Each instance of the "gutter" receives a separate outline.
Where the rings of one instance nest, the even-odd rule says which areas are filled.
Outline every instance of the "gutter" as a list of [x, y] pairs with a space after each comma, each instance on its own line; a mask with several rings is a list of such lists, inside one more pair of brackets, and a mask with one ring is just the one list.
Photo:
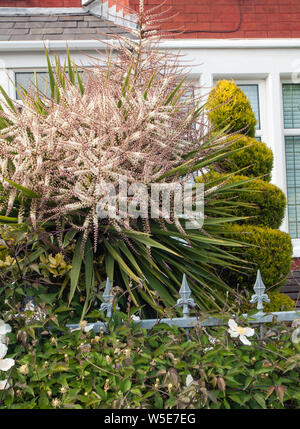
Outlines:
[[14, 7], [16, 8], [6, 7], [0, 7], [0, 16], [23, 16], [30, 15], [28, 16], [47, 15], [72, 15], [87, 14], [88, 10], [83, 7], [73, 8], [74, 7], [67, 8], [69, 7], [54, 8], [56, 7], [50, 8], [37, 8], [39, 7], [28, 8]]
[[[300, 49], [300, 39], [213, 39], [215, 40], [207, 39], [173, 39], [160, 42], [160, 49], [177, 49], [181, 50], [190, 49], [249, 49]], [[24, 41], [4, 41], [0, 42], [0, 52], [11, 52], [16, 51], [34, 52], [43, 51], [45, 46], [48, 50], [61, 51], [65, 51], [67, 43], [70, 50], [89, 50], [104, 49], [107, 45], [100, 40], [42, 40]], [[117, 41], [113, 40], [107, 40], [105, 41], [118, 46]]]

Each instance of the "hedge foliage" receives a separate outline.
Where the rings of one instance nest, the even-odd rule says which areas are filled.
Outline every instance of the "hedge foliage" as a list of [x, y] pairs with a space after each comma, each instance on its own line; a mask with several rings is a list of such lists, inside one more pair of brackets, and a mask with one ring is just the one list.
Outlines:
[[[294, 310], [295, 306], [295, 302], [287, 295], [283, 293], [277, 292], [271, 292], [267, 291], [270, 302], [264, 302], [264, 312], [292, 311]], [[245, 303], [240, 305], [239, 309], [241, 313], [249, 313], [256, 309], [256, 303], [251, 305], [250, 300], [250, 294], [247, 294], [246, 301]]]
[[269, 295], [270, 303], [265, 303], [264, 306], [264, 311], [267, 312], [291, 311], [293, 311], [295, 306], [295, 302], [287, 295], [283, 293], [278, 292], [276, 293], [270, 293]]
[[273, 166], [273, 154], [271, 149], [264, 143], [260, 142], [253, 138], [239, 134], [228, 137], [228, 141], [234, 141], [231, 147], [232, 150], [240, 148], [241, 150], [233, 153], [228, 156], [227, 160], [223, 161], [220, 166], [224, 172], [233, 173], [241, 169], [247, 168], [241, 173], [250, 177], [259, 177], [263, 180], [269, 182], [271, 179], [271, 173]]
[[224, 80], [220, 80], [210, 92], [206, 106], [209, 113], [210, 120], [217, 129], [221, 129], [230, 124], [230, 131], [232, 132], [239, 131], [244, 134], [254, 137], [255, 133], [255, 126], [257, 121], [248, 99], [241, 89], [233, 81]]
[[272, 290], [278, 290], [285, 282], [290, 271], [291, 261], [293, 250], [290, 235], [275, 229], [244, 224], [242, 225], [232, 225], [224, 232], [226, 236], [245, 243], [245, 246], [239, 250], [239, 257], [248, 262], [239, 272], [231, 270], [224, 270], [221, 274], [222, 278], [230, 285], [237, 288], [241, 291], [245, 289], [252, 292], [256, 277], [257, 270], [260, 269], [263, 281], [267, 287], [272, 287]]
[[[212, 185], [214, 186], [225, 181], [229, 178], [229, 184], [236, 184], [237, 186], [233, 188], [228, 187], [228, 198], [232, 198], [232, 202], [238, 202], [237, 206], [231, 211], [235, 216], [242, 217], [249, 217], [249, 218], [238, 222], [241, 223], [247, 223], [247, 225], [253, 225], [264, 226], [277, 229], [281, 225], [284, 215], [286, 204], [286, 198], [284, 193], [276, 186], [259, 179], [249, 181], [248, 177], [239, 175], [231, 176], [227, 174], [219, 174], [215, 172], [210, 172], [203, 178], [206, 180], [213, 180]], [[198, 181], [203, 180], [201, 177]], [[245, 205], [249, 203], [249, 207]]]
[[[230, 338], [227, 325], [215, 328], [204, 328], [199, 325], [190, 330], [190, 341], [183, 330], [160, 323], [147, 334], [144, 329], [125, 320], [123, 326], [109, 326], [110, 332], [97, 334], [91, 331], [58, 334], [52, 331], [42, 335], [38, 341], [29, 337], [25, 346], [18, 343], [14, 329], [10, 335], [9, 356], [16, 359], [16, 364], [9, 376], [10, 388], [2, 392], [0, 399], [0, 409], [206, 409], [288, 409], [298, 409], [300, 405], [298, 356], [297, 345], [291, 343], [291, 328], [283, 324], [274, 327], [274, 333], [261, 344], [258, 338], [259, 327], [254, 327], [255, 335], [250, 338], [252, 345], [243, 345], [238, 338]], [[239, 325], [245, 326], [245, 320], [237, 320]]]

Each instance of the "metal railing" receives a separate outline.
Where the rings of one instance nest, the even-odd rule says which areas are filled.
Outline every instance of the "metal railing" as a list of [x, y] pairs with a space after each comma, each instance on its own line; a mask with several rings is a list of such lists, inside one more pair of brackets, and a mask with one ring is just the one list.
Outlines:
[[[224, 319], [219, 319], [214, 317], [210, 317], [205, 320], [200, 320], [199, 317], [189, 317], [190, 309], [196, 306], [193, 298], [190, 298], [191, 294], [191, 290], [188, 284], [185, 273], [184, 275], [179, 293], [180, 297], [177, 301], [176, 307], [182, 307], [183, 313], [183, 317], [153, 319], [133, 320], [133, 322], [148, 330], [159, 323], [165, 323], [171, 326], [175, 326], [186, 329], [187, 337], [189, 333], [189, 330], [197, 325], [208, 327], [219, 326], [223, 325], [227, 323]], [[269, 296], [265, 292], [265, 287], [259, 269], [254, 287], [254, 292], [249, 303], [253, 304], [257, 303], [257, 307], [258, 312], [250, 315], [246, 314], [240, 316], [246, 319], [248, 323], [258, 325], [260, 329], [260, 339], [264, 339], [264, 324], [273, 322], [275, 318], [280, 322], [291, 322], [296, 319], [300, 318], [300, 311], [296, 311], [264, 312], [264, 302], [270, 302]], [[103, 295], [103, 302], [98, 310], [106, 312], [106, 318], [112, 318], [115, 297], [112, 293], [111, 281], [107, 277], [106, 286]], [[94, 330], [95, 332], [106, 331], [108, 326], [107, 322], [99, 322], [87, 323], [83, 329]], [[71, 331], [81, 329], [80, 324], [68, 324], [67, 326]], [[118, 310], [118, 305], [115, 309]]]

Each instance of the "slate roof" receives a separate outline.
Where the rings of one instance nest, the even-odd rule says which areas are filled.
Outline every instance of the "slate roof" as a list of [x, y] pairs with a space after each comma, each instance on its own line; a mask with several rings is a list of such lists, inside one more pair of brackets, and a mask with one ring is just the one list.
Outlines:
[[69, 14], [45, 15], [27, 14], [22, 16], [18, 15], [6, 15], [1, 14], [0, 19], [0, 41], [33, 40], [94, 40], [111, 38], [111, 34], [121, 33], [125, 32], [112, 22], [86, 12], [76, 14]]

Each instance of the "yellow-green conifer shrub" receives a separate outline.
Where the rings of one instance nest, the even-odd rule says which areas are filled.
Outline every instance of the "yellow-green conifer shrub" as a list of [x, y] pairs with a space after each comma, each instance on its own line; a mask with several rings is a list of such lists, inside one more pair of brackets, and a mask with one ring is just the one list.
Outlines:
[[257, 122], [249, 100], [240, 88], [233, 81], [224, 80], [220, 80], [210, 92], [206, 106], [209, 116], [211, 122], [216, 128], [221, 129], [230, 124], [230, 131], [232, 132], [239, 131], [244, 134], [254, 137], [255, 133], [255, 127]]
[[254, 138], [240, 134], [228, 137], [228, 141], [234, 141], [230, 148], [232, 150], [239, 149], [240, 147], [241, 150], [234, 152], [228, 156], [228, 158], [221, 163], [220, 167], [224, 172], [233, 173], [242, 169], [246, 169], [241, 174], [251, 177], [258, 177], [263, 180], [269, 182], [271, 179], [271, 173], [273, 166], [273, 154], [271, 149], [263, 142], [259, 142]]
[[264, 311], [267, 312], [289, 311], [293, 311], [295, 306], [295, 302], [287, 295], [279, 292], [275, 293], [270, 293], [268, 294], [270, 301], [270, 303], [265, 303], [264, 306]]
[[[238, 256], [246, 261], [245, 268], [241, 269], [237, 272], [230, 270], [223, 271], [220, 276], [225, 280], [227, 284], [240, 290], [246, 289], [252, 292], [255, 281], [257, 270], [260, 269], [262, 277], [266, 287], [274, 287], [274, 290], [278, 290], [285, 282], [290, 271], [291, 261], [293, 250], [290, 236], [286, 233], [275, 229], [244, 224], [242, 225], [230, 225], [227, 230], [224, 228], [224, 236], [245, 243], [245, 247], [239, 249]], [[232, 249], [233, 254], [237, 251]]]
[[[267, 291], [268, 297], [271, 301], [268, 303], [264, 302], [264, 312], [270, 312], [289, 311], [293, 311], [295, 307], [295, 302], [287, 295], [283, 293], [277, 292], [273, 292]], [[240, 313], [248, 313], [256, 309], [256, 304], [251, 304], [248, 298], [247, 300], [240, 308]]]
[[205, 188], [209, 188], [218, 184], [228, 181], [228, 190], [223, 190], [223, 196], [236, 205], [231, 211], [234, 216], [243, 217], [247, 217], [247, 219], [240, 220], [238, 223], [245, 223], [249, 225], [265, 226], [271, 228], [279, 228], [283, 220], [286, 204], [286, 197], [282, 190], [276, 186], [259, 179], [249, 179], [249, 177], [241, 175], [235, 175], [221, 174], [211, 171], [204, 176], [197, 179], [198, 182], [206, 182]]

